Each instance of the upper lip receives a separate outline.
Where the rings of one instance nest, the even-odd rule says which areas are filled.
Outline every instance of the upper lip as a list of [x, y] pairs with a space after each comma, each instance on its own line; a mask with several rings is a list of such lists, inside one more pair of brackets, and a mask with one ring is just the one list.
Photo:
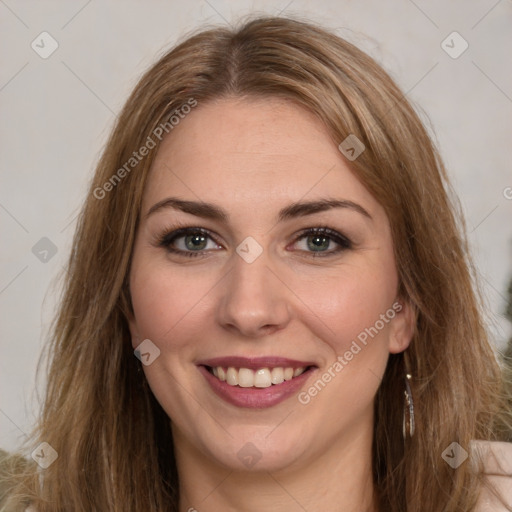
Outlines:
[[311, 366], [316, 366], [314, 362], [308, 361], [300, 361], [287, 358], [271, 356], [267, 356], [250, 358], [238, 356], [230, 356], [226, 357], [218, 357], [197, 362], [198, 366], [221, 367], [226, 368], [230, 367], [239, 368], [246, 368], [256, 370], [263, 368], [271, 368], [280, 367], [287, 368], [292, 367], [293, 369]]

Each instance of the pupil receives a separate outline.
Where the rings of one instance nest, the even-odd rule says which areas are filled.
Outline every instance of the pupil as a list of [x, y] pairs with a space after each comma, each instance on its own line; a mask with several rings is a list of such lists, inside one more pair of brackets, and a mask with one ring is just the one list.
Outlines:
[[312, 245], [309, 247], [314, 249], [317, 248], [323, 249], [327, 249], [329, 244], [329, 239], [328, 237], [320, 236], [315, 236], [311, 238]]
[[187, 248], [191, 249], [204, 248], [200, 246], [205, 243], [206, 239], [207, 238], [203, 235], [199, 234], [194, 234], [196, 235], [191, 235], [187, 236], [186, 241]]

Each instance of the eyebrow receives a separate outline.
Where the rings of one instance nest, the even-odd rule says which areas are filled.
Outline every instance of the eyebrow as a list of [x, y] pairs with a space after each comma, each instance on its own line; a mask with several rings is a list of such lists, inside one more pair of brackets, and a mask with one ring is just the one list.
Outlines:
[[[373, 220], [367, 210], [357, 203], [349, 200], [327, 199], [328, 198], [313, 201], [292, 203], [279, 211], [278, 218], [279, 222], [294, 218], [301, 217], [325, 211], [336, 208], [345, 208], [356, 212], [371, 220]], [[210, 203], [199, 201], [182, 200], [174, 197], [170, 197], [156, 203], [151, 207], [146, 215], [146, 218], [158, 211], [168, 208], [171, 208], [200, 217], [227, 223], [230, 218], [226, 211], [219, 207]]]

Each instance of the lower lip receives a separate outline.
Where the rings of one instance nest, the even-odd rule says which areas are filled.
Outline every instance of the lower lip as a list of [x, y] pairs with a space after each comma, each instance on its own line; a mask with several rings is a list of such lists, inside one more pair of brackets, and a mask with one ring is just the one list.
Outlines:
[[203, 366], [198, 366], [199, 369], [215, 393], [227, 402], [238, 407], [253, 408], [267, 408], [278, 404], [282, 402], [299, 391], [314, 370], [311, 369], [296, 377], [290, 380], [277, 385], [272, 385], [266, 388], [245, 388], [237, 386], [232, 386], [223, 381], [221, 381], [213, 375]]

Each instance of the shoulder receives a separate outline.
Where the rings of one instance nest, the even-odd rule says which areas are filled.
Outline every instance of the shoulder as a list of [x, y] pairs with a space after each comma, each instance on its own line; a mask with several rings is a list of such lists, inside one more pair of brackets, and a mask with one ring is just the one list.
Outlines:
[[512, 443], [501, 442], [481, 441], [474, 440], [472, 443], [471, 449], [474, 455], [478, 456], [483, 462], [484, 472], [490, 485], [494, 488], [503, 502], [507, 504], [508, 508], [499, 500], [491, 490], [484, 486], [481, 492], [477, 507], [474, 512], [508, 512], [512, 506]]

